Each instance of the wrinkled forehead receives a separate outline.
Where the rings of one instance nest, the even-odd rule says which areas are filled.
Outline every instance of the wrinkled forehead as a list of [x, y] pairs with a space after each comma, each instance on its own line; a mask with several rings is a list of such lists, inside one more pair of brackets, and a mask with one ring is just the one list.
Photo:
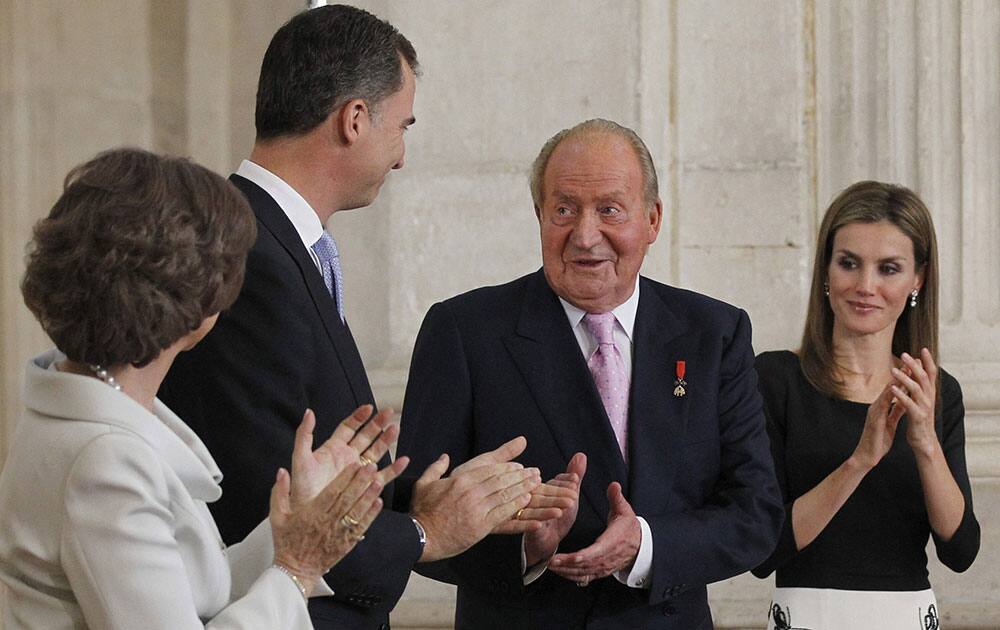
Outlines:
[[639, 161], [631, 145], [624, 139], [614, 134], [590, 132], [564, 139], [553, 151], [546, 168], [543, 180], [546, 196], [564, 194], [567, 188], [585, 186], [620, 189], [630, 192], [640, 190], [642, 174]]

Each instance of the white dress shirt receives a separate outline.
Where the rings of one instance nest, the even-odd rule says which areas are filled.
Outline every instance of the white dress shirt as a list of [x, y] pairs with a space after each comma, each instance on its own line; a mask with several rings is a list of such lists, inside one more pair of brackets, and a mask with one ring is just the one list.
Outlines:
[[[637, 275], [635, 289], [630, 297], [623, 303], [612, 310], [616, 320], [613, 335], [615, 344], [623, 360], [626, 374], [631, 384], [632, 366], [632, 341], [639, 296], [639, 284]], [[632, 588], [648, 588], [652, 563], [653, 545], [651, 529], [643, 517], [637, 516], [641, 531], [641, 543], [634, 563], [631, 569], [623, 569], [613, 574], [618, 581]], [[598, 343], [582, 320], [587, 313], [560, 297], [559, 300], [562, 305], [585, 360], [589, 360], [598, 347]], [[528, 584], [542, 575], [547, 567], [547, 561], [531, 568], [524, 576], [524, 583]], [[522, 567], [526, 564], [522, 546]]]
[[249, 160], [243, 160], [235, 173], [257, 185], [270, 195], [282, 210], [292, 224], [317, 268], [322, 274], [320, 262], [312, 247], [321, 238], [324, 227], [318, 215], [308, 202], [293, 188], [281, 178], [265, 168]]

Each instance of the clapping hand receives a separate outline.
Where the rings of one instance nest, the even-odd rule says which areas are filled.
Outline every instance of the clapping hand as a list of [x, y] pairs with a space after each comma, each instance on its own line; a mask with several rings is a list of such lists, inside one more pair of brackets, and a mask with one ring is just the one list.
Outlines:
[[578, 511], [580, 486], [587, 467], [587, 459], [584, 453], [576, 453], [570, 461], [565, 472], [558, 475], [547, 484], [559, 488], [570, 495], [571, 505], [562, 510], [558, 517], [546, 520], [537, 527], [529, 530], [525, 535], [524, 544], [526, 564], [531, 567], [553, 556], [562, 540], [573, 526]]
[[590, 581], [605, 577], [633, 565], [641, 543], [641, 528], [638, 520], [630, 505], [624, 497], [619, 483], [613, 482], [608, 486], [607, 493], [610, 508], [606, 528], [593, 544], [579, 551], [555, 555], [549, 563], [549, 570], [582, 586], [586, 586]]
[[370, 404], [359, 408], [339, 425], [332, 436], [318, 449], [312, 450], [315, 416], [308, 409], [297, 431], [292, 458], [293, 477], [284, 469], [279, 469], [271, 495], [270, 521], [272, 529], [275, 562], [297, 576], [309, 594], [321, 577], [360, 541], [383, 506], [379, 496], [384, 486], [394, 480], [407, 466], [409, 459], [403, 456], [379, 472], [376, 465], [398, 433], [398, 427], [387, 424], [393, 412], [385, 410], [365, 424], [372, 412]]
[[889, 383], [869, 407], [861, 437], [852, 456], [865, 470], [871, 470], [887, 454], [893, 443], [897, 426], [905, 410], [905, 406], [896, 402], [893, 383]]
[[[275, 563], [283, 567], [298, 578], [308, 595], [322, 576], [360, 541], [382, 507], [381, 492], [383, 486], [375, 464], [363, 465], [355, 461], [344, 468], [331, 483], [310, 499], [293, 506], [291, 499], [291, 481], [285, 469], [279, 469], [276, 482], [272, 489], [269, 517], [272, 529]], [[391, 481], [396, 474], [385, 475]]]
[[[362, 405], [341, 423], [326, 442], [316, 450], [312, 450], [315, 419], [312, 410], [307, 409], [296, 433], [291, 469], [291, 499], [293, 506], [314, 497], [349, 465], [356, 462], [378, 464], [398, 435], [398, 425], [391, 423], [392, 409], [384, 409], [372, 418], [372, 405]], [[401, 471], [397, 463], [379, 472], [379, 482], [384, 486]]]
[[449, 459], [446, 453], [429, 466], [414, 484], [411, 513], [422, 525], [426, 532], [427, 540], [420, 562], [426, 562], [452, 557], [464, 551], [493, 531], [502, 523], [511, 519], [519, 509], [526, 508], [531, 500], [531, 493], [541, 482], [539, 470], [535, 468], [526, 469], [520, 464], [509, 461], [524, 451], [527, 443], [523, 437], [518, 437], [491, 451], [480, 455], [455, 468], [447, 478], [443, 476], [448, 468]]
[[894, 380], [892, 390], [899, 407], [904, 410], [908, 421], [906, 435], [907, 441], [914, 451], [926, 453], [936, 448], [939, 443], [934, 426], [937, 376], [937, 368], [929, 349], [922, 348], [919, 360], [906, 353], [901, 354], [903, 369], [893, 368], [892, 373]]
[[528, 505], [520, 509], [509, 519], [499, 524], [491, 533], [496, 534], [519, 534], [535, 531], [544, 527], [546, 523], [560, 519], [567, 510], [573, 509], [574, 515], [578, 494], [578, 487], [575, 489], [572, 482], [562, 479], [566, 475], [562, 474], [548, 482], [539, 484], [531, 493], [531, 497]]

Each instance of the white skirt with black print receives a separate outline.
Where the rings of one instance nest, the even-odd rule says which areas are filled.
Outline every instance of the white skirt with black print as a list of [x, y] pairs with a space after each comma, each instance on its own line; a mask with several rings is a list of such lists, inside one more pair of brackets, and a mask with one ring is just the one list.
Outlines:
[[931, 589], [920, 591], [864, 591], [790, 587], [775, 589], [768, 615], [768, 630], [842, 630], [856, 628], [887, 630], [941, 630], [939, 615], [934, 594]]

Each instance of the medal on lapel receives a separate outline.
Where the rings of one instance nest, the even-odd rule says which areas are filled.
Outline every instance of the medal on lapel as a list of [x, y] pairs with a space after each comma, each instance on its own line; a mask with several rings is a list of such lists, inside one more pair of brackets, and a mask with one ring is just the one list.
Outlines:
[[678, 360], [676, 363], [676, 372], [675, 387], [672, 394], [676, 397], [683, 397], [686, 393], [685, 387], [687, 384], [684, 378], [686, 370], [686, 361], [682, 360]]

